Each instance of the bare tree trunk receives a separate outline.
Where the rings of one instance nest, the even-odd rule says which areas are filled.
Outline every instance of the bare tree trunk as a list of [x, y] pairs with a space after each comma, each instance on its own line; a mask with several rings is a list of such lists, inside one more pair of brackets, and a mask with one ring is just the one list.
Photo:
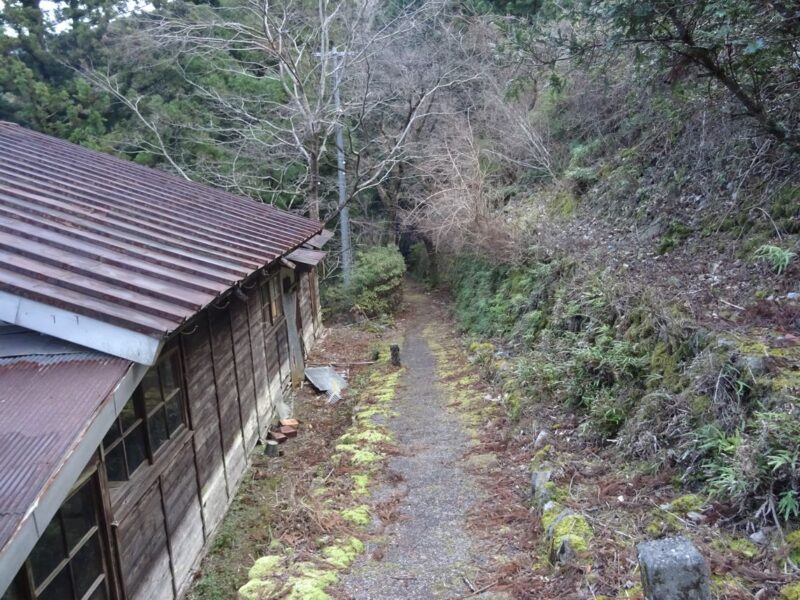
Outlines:
[[422, 236], [422, 240], [425, 246], [429, 260], [429, 280], [431, 287], [438, 287], [439, 281], [439, 276], [436, 250], [432, 241], [426, 236]]
[[319, 179], [319, 157], [317, 148], [314, 148], [309, 151], [308, 169], [309, 167], [308, 178], [308, 199], [309, 217], [315, 220], [320, 220]]

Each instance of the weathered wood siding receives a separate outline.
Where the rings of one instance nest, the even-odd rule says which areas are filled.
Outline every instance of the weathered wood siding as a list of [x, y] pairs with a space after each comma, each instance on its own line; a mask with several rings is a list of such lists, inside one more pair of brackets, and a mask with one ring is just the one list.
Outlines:
[[225, 467], [228, 479], [229, 489], [234, 489], [246, 469], [247, 461], [243, 439], [242, 426], [233, 352], [230, 313], [228, 309], [217, 309], [212, 307], [208, 310], [211, 333], [213, 362], [219, 403]]
[[264, 312], [261, 303], [261, 297], [258, 289], [254, 288], [248, 292], [248, 315], [251, 350], [254, 370], [253, 379], [256, 398], [256, 403], [260, 437], [265, 437], [273, 417], [274, 407], [270, 390], [267, 365], [268, 361], [264, 338], [265, 331], [264, 326]]
[[313, 345], [315, 334], [315, 326], [313, 312], [311, 288], [309, 279], [309, 271], [304, 271], [299, 274], [298, 283], [298, 292], [299, 314], [301, 325], [301, 335], [304, 351], [307, 353]]
[[261, 275], [245, 287], [247, 299], [231, 297], [223, 301], [222, 308], [211, 307], [201, 312], [178, 335], [182, 359], [188, 431], [162, 450], [161, 458], [148, 468], [155, 469], [141, 480], [142, 491], [130, 487], [124, 494], [125, 502], [113, 507], [109, 520], [119, 520], [116, 538], [122, 578], [128, 600], [168, 600], [185, 592], [192, 580], [192, 571], [221, 521], [247, 466], [247, 458], [261, 436], [265, 436], [275, 416], [276, 401], [283, 398], [289, 379], [289, 350], [286, 318], [280, 314], [271, 322], [268, 293], [263, 296], [258, 285]]
[[240, 408], [245, 447], [245, 451], [249, 454], [255, 447], [259, 437], [258, 416], [256, 405], [255, 379], [252, 352], [247, 302], [235, 296], [231, 301], [230, 307], [236, 377], [238, 387]]
[[156, 481], [148, 488], [134, 507], [119, 525], [117, 538], [119, 549], [121, 571], [128, 600], [171, 600], [174, 596], [172, 575], [160, 486], [160, 482]]
[[189, 330], [191, 334], [181, 335], [184, 358], [184, 367], [187, 390], [187, 401], [191, 427], [194, 432], [193, 443], [201, 491], [202, 509], [207, 530], [212, 530], [218, 525], [224, 515], [228, 497], [226, 476], [222, 448], [222, 442], [216, 382], [212, 359], [210, 335], [207, 319], [201, 314]]
[[197, 485], [197, 474], [193, 447], [190, 441], [179, 450], [173, 463], [161, 478], [161, 486], [163, 497], [163, 504], [166, 514], [166, 528], [171, 550], [172, 575], [178, 592], [185, 589], [191, 581], [192, 568], [205, 543], [205, 533]]

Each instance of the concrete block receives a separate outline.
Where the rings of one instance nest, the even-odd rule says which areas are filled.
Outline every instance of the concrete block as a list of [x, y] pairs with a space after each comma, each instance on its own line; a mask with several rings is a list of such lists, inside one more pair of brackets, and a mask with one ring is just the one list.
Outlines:
[[645, 600], [711, 600], [710, 581], [710, 571], [706, 560], [688, 539], [681, 537], [676, 537], [640, 543], [637, 548]]

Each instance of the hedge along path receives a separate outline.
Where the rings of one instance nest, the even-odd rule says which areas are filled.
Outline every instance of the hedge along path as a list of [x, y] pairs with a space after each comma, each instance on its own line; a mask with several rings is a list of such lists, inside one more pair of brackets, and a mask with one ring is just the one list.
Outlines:
[[379, 537], [368, 543], [367, 553], [358, 558], [349, 573], [343, 577], [337, 591], [346, 597], [357, 599], [428, 598], [506, 598], [487, 589], [483, 591], [474, 583], [488, 568], [491, 557], [485, 556], [468, 529], [468, 516], [483, 493], [475, 478], [469, 473], [469, 454], [475, 445], [476, 434], [471, 431], [470, 420], [459, 419], [452, 409], [453, 375], [435, 335], [435, 325], [440, 314], [431, 310], [431, 299], [411, 286], [406, 292], [407, 310], [404, 340], [401, 351], [403, 366], [398, 392], [392, 403], [392, 415], [383, 422], [401, 453], [388, 458], [385, 482], [373, 492], [373, 506], [393, 509], [375, 511], [372, 529]]

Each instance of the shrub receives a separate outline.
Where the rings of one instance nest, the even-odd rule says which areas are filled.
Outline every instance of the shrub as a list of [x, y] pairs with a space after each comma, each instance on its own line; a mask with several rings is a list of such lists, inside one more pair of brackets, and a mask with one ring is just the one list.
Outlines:
[[358, 253], [356, 259], [356, 267], [350, 292], [355, 307], [369, 317], [374, 317], [391, 314], [399, 307], [402, 300], [402, 285], [405, 272], [405, 262], [402, 255], [396, 246], [377, 246]]

